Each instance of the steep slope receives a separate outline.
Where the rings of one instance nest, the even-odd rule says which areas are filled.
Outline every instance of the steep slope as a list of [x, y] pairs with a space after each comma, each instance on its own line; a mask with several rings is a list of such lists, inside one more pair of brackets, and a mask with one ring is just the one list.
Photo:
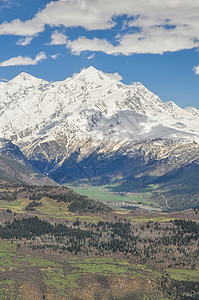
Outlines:
[[33, 185], [48, 185], [53, 186], [58, 185], [54, 181], [42, 174], [37, 171], [28, 161], [17, 146], [13, 145], [9, 140], [4, 139], [0, 139], [0, 181], [4, 180], [8, 182], [15, 183], [27, 183]]
[[20, 149], [9, 140], [1, 138], [0, 139], [0, 154], [4, 154], [10, 158], [11, 159], [30, 168], [30, 169], [34, 169], [34, 168], [30, 163], [28, 160], [23, 154]]
[[58, 184], [52, 180], [44, 175], [29, 168], [22, 164], [17, 162], [17, 161], [10, 159], [7, 155], [1, 154], [0, 155], [0, 181], [5, 180], [6, 182], [15, 183], [26, 183], [32, 185], [42, 185], [55, 186]]

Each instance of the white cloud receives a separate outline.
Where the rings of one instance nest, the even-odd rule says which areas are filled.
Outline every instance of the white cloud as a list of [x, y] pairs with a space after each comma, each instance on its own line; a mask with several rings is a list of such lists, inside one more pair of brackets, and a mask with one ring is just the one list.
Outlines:
[[106, 39], [100, 39], [96, 38], [92, 39], [88, 39], [85, 37], [80, 37], [76, 40], [72, 41], [68, 41], [67, 46], [69, 48], [70, 48], [72, 53], [78, 55], [80, 55], [81, 52], [88, 51], [98, 51], [105, 52], [108, 54], [113, 54], [114, 50], [114, 46], [109, 43]]
[[193, 70], [197, 76], [198, 74], [199, 76], [199, 65], [198, 65], [194, 67]]
[[[118, 38], [117, 34], [115, 40], [117, 44], [111, 44], [107, 39], [99, 39], [97, 35], [92, 40], [86, 37], [80, 37], [73, 41], [67, 41], [67, 37], [62, 33], [55, 31], [52, 35], [52, 40], [50, 44], [67, 44], [73, 53], [79, 54], [83, 51], [101, 51], [110, 54], [120, 54], [129, 55], [133, 53], [156, 53], [161, 54], [168, 51], [172, 52], [184, 49], [191, 49], [199, 46], [199, 24], [198, 20], [199, 12], [199, 0], [167, 0], [163, 1], [151, 0], [139, 0], [135, 1], [129, 0], [120, 1], [110, 0], [59, 0], [57, 1], [52, 1], [42, 10], [37, 13], [34, 18], [23, 22], [17, 19], [9, 23], [0, 24], [0, 34], [7, 34], [25, 36], [30, 37], [44, 31], [45, 25], [53, 27], [65, 26], [67, 28], [80, 26], [88, 30], [111, 30], [115, 25], [117, 21], [116, 16], [126, 15], [133, 20], [128, 22], [124, 22], [122, 27], [123, 31], [121, 31], [122, 35]], [[135, 27], [138, 29], [136, 32]]]
[[63, 45], [67, 43], [67, 39], [68, 37], [64, 34], [60, 32], [58, 32], [57, 30], [53, 32], [51, 36], [51, 40], [50, 45]]
[[110, 78], [120, 82], [123, 78], [122, 77], [118, 72], [114, 72], [116, 73], [103, 73]]
[[18, 45], [25, 46], [31, 43], [31, 42], [34, 37], [32, 36], [28, 37], [30, 36], [23, 38], [19, 39], [16, 43]]
[[45, 53], [44, 52], [40, 52], [39, 55], [38, 53], [34, 60], [35, 62], [39, 62], [39, 61], [47, 59], [47, 57]]
[[0, 63], [0, 67], [14, 66], [21, 65], [36, 65], [41, 61], [47, 59], [47, 57], [45, 53], [44, 52], [40, 52], [35, 58], [36, 59], [29, 58], [31, 57], [26, 57], [20, 56], [14, 57]]
[[56, 54], [51, 55], [51, 58], [55, 60], [60, 54], [58, 53]]
[[95, 58], [95, 54], [94, 53], [92, 54], [86, 58], [89, 59], [87, 60], [94, 59]]
[[[35, 17], [41, 22], [41, 20], [44, 24], [48, 24], [52, 26], [56, 26], [63, 25], [66, 27], [75, 27], [79, 26], [83, 27], [88, 30], [94, 30], [96, 29], [101, 30], [108, 29], [113, 27], [115, 23], [110, 19], [114, 13], [112, 8], [106, 11], [107, 6], [105, 0], [94, 0], [96, 1], [90, 0], [60, 0], [58, 1], [52, 1], [48, 4], [44, 10], [39, 12]], [[113, 0], [109, 1], [107, 2], [113, 2]]]
[[35, 18], [35, 19], [23, 22], [18, 19], [16, 19], [12, 21], [9, 23], [5, 22], [1, 24], [0, 25], [0, 35], [7, 35], [26, 36], [33, 36], [39, 33], [44, 31], [44, 26], [45, 24], [41, 22]]
[[136, 53], [140, 53], [145, 54], [145, 53], [162, 54], [165, 52], [173, 52], [178, 51], [184, 49], [191, 49], [199, 45], [199, 41], [195, 41], [194, 39], [188, 39], [185, 34], [186, 29], [178, 27], [169, 30], [162, 27], [155, 27], [148, 30], [144, 30], [140, 33], [126, 34], [117, 38], [118, 45], [114, 46], [106, 39], [99, 39], [97, 38], [89, 39], [85, 37], [80, 37], [77, 39], [72, 41], [68, 41], [67, 46], [73, 54], [80, 55], [84, 51], [96, 51], [103, 52], [107, 54], [118, 55], [118, 54], [129, 55]]

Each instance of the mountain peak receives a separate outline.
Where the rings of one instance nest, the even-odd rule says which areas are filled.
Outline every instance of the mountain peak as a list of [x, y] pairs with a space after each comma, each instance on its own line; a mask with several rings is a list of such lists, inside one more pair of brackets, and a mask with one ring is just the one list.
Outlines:
[[17, 75], [17, 76], [10, 80], [18, 79], [22, 79], [25, 80], [29, 79], [33, 78], [31, 79], [35, 78], [36, 79], [35, 77], [25, 72], [21, 72], [21, 73]]
[[95, 82], [97, 85], [102, 83], [102, 82], [106, 83], [105, 82], [109, 83], [113, 81], [118, 81], [111, 76], [110, 76], [102, 71], [97, 69], [92, 66], [90, 66], [90, 67], [82, 69], [80, 73], [76, 74], [75, 78], [82, 80], [82, 79], [87, 81], [88, 82]]
[[99, 76], [99, 74], [103, 74], [103, 72], [98, 70], [92, 66], [91, 66], [87, 68], [83, 68], [80, 72], [81, 73], [78, 73], [79, 76], [83, 76], [82, 75], [87, 77], [92, 76]]
[[96, 72], [95, 73], [100, 71], [98, 70], [92, 66], [87, 67], [89, 68], [83, 68], [80, 73], [89, 73], [94, 72], [92, 73]]
[[41, 83], [42, 82], [46, 82], [45, 80], [37, 78], [25, 72], [21, 72], [21, 73], [9, 81], [8, 83], [12, 83], [13, 85], [13, 83], [19, 85], [17, 84], [21, 85], [23, 82], [23, 86], [25, 84], [31, 85], [33, 85], [37, 82]]

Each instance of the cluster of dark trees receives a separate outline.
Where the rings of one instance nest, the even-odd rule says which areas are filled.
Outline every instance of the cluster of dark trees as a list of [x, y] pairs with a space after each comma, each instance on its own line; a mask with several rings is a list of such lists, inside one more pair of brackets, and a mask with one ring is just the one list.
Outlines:
[[[159, 223], [155, 222], [149, 222], [144, 225], [140, 224], [138, 227], [134, 227], [128, 220], [121, 220], [116, 218], [110, 222], [101, 221], [96, 224], [92, 224], [83, 222], [79, 219], [73, 222], [68, 222], [68, 224], [52, 224], [46, 221], [38, 219], [36, 216], [31, 218], [15, 219], [11, 222], [8, 222], [4, 225], [0, 226], [0, 237], [4, 239], [26, 239], [31, 240], [43, 236], [44, 242], [33, 243], [35, 248], [44, 248], [48, 247], [54, 249], [67, 251], [75, 254], [79, 253], [103, 255], [116, 253], [120, 254], [133, 256], [145, 262], [148, 260], [153, 260], [158, 253], [162, 253], [165, 260], [170, 255], [175, 263], [175, 256], [172, 249], [174, 248], [177, 253], [181, 256], [184, 264], [183, 258], [188, 257], [187, 248], [194, 243], [197, 243], [199, 236], [198, 223], [191, 221], [179, 220], [171, 221], [169, 226], [163, 226]], [[192, 256], [192, 260], [199, 255], [199, 251]], [[54, 239], [48, 238], [53, 236]]]
[[111, 209], [106, 205], [100, 202], [92, 200], [86, 197], [82, 196], [80, 196], [69, 204], [68, 209], [69, 211], [74, 212], [78, 212], [79, 214], [90, 213], [108, 213]]
[[165, 293], [165, 297], [166, 295], [167, 299], [184, 300], [195, 300], [199, 299], [199, 292], [198, 294], [199, 288], [199, 282], [195, 282], [186, 280], [181, 281], [175, 280], [171, 278], [164, 276], [163, 276], [161, 280], [161, 288]]
[[52, 235], [59, 240], [59, 238], [68, 237], [72, 237], [79, 240], [86, 238], [90, 238], [92, 234], [88, 231], [82, 230], [78, 228], [75, 228], [76, 223], [74, 223], [74, 227], [68, 226], [64, 224], [60, 223], [54, 225], [46, 221], [41, 220], [37, 217], [30, 217], [32, 218], [15, 219], [11, 222], [6, 222], [4, 226], [0, 226], [0, 237], [3, 239], [24, 239], [22, 238], [29, 239], [34, 239], [35, 237], [39, 237], [43, 235]]
[[13, 201], [17, 199], [17, 193], [16, 191], [12, 192], [8, 191], [4, 191], [0, 192], [0, 200], [11, 201]]
[[36, 194], [33, 193], [30, 197], [29, 195], [29, 200], [35, 200], [33, 201], [37, 200], [41, 200], [43, 198], [43, 194], [40, 193]]
[[34, 200], [28, 204], [25, 209], [28, 211], [35, 211], [35, 207], [42, 206], [43, 205], [42, 202], [39, 202]]

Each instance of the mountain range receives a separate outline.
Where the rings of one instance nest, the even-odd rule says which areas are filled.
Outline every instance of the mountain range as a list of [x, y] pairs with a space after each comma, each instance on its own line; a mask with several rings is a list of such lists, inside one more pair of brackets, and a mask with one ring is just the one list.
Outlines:
[[0, 137], [13, 143], [23, 156], [24, 164], [50, 177], [60, 183], [79, 181], [88, 182], [92, 184], [105, 184], [113, 182], [118, 182], [123, 190], [127, 185], [129, 190], [137, 190], [150, 184], [156, 184], [167, 186], [175, 181], [175, 186], [181, 191], [187, 175], [193, 168], [196, 175], [194, 180], [194, 207], [199, 203], [197, 184], [198, 180], [199, 150], [199, 110], [192, 107], [182, 109], [173, 102], [164, 102], [140, 83], [134, 83], [130, 85], [126, 85], [114, 79], [109, 75], [90, 67], [63, 81], [55, 82], [48, 82], [25, 73], [20, 74], [8, 82], [0, 82]]

